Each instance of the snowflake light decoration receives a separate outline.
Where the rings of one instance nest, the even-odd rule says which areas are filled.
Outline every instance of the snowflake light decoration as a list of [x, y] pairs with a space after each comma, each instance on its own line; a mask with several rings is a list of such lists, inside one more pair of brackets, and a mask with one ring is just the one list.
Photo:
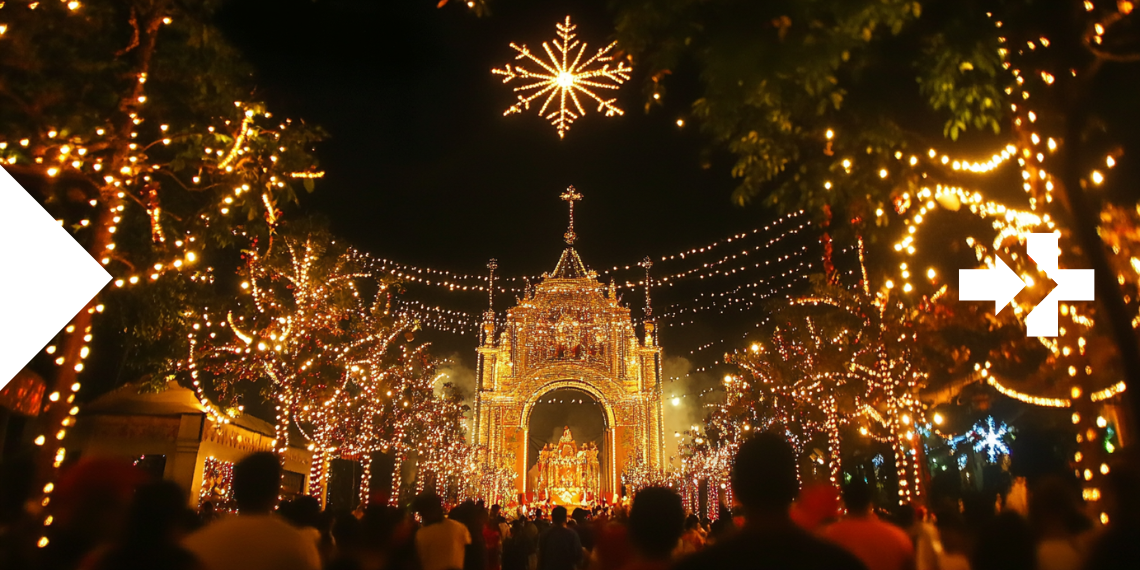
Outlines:
[[504, 116], [529, 110], [531, 102], [545, 97], [538, 113], [551, 122], [562, 139], [575, 120], [586, 114], [578, 95], [589, 97], [599, 104], [597, 111], [607, 116], [624, 115], [623, 111], [615, 105], [616, 98], [605, 99], [594, 91], [604, 89], [615, 90], [630, 77], [631, 67], [621, 60], [613, 67], [614, 56], [608, 54], [617, 43], [612, 43], [585, 59], [587, 45], [575, 38], [574, 28], [568, 15], [564, 24], [556, 24], [558, 39], [553, 40], [553, 50], [548, 42], [543, 42], [543, 48], [550, 61], [539, 59], [524, 45], [509, 44], [518, 52], [515, 60], [528, 59], [542, 69], [531, 70], [518, 65], [507, 64], [501, 69], [493, 69], [491, 73], [504, 76], [504, 85], [516, 79], [526, 83], [513, 88], [519, 100], [504, 112]]
[[1010, 455], [1010, 448], [1002, 441], [1009, 432], [1009, 427], [1003, 422], [996, 424], [991, 415], [983, 422], [977, 422], [966, 435], [973, 443], [974, 452], [986, 451], [990, 463], [996, 462], [998, 455]]

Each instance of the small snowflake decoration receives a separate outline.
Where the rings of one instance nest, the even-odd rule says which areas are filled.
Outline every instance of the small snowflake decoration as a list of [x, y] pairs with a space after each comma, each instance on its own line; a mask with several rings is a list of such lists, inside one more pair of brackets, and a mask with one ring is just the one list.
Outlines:
[[966, 436], [973, 442], [973, 448], [976, 453], [985, 451], [991, 463], [996, 462], [998, 455], [1010, 455], [1010, 450], [1004, 441], [1004, 437], [1009, 433], [1009, 427], [1003, 422], [996, 424], [992, 416], [987, 418], [985, 422], [977, 422]]
[[631, 67], [621, 60], [612, 65], [613, 57], [609, 53], [617, 43], [612, 43], [585, 59], [587, 45], [575, 39], [574, 27], [568, 15], [564, 24], [556, 24], [558, 39], [553, 40], [553, 50], [547, 41], [542, 46], [549, 60], [545, 61], [537, 57], [524, 45], [509, 44], [517, 53], [516, 60], [527, 59], [541, 68], [532, 70], [518, 65], [507, 64], [501, 69], [492, 69], [493, 74], [502, 75], [505, 84], [517, 79], [524, 83], [513, 88], [519, 100], [504, 112], [504, 116], [529, 110], [531, 102], [544, 98], [538, 113], [551, 122], [562, 139], [575, 120], [586, 114], [578, 95], [590, 98], [598, 104], [597, 112], [610, 116], [625, 114], [615, 104], [616, 98], [605, 99], [594, 90], [615, 90], [630, 77]]

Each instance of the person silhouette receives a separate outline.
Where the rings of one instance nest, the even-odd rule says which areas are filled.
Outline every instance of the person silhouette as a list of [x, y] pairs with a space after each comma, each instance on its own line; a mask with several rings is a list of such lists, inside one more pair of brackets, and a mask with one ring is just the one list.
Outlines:
[[783, 436], [772, 432], [764, 432], [743, 442], [737, 453], [731, 475], [735, 495], [746, 511], [744, 528], [735, 535], [683, 560], [676, 566], [677, 570], [695, 570], [714, 568], [728, 570], [745, 569], [797, 570], [802, 569], [861, 570], [866, 568], [860, 560], [840, 547], [820, 539], [797, 526], [790, 517], [789, 509], [799, 490], [795, 452]]
[[269, 452], [256, 452], [241, 460], [233, 467], [232, 486], [234, 498], [237, 503], [239, 516], [216, 521], [186, 538], [183, 545], [198, 557], [206, 567], [215, 570], [318, 570], [322, 564], [315, 542], [274, 513], [279, 497], [282, 474], [282, 467], [278, 456]]

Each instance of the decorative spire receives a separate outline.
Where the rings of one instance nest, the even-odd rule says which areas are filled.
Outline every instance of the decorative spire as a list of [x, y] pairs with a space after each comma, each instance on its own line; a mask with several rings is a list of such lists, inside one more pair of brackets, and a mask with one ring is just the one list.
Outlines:
[[488, 283], [489, 311], [493, 311], [493, 297], [494, 289], [495, 271], [498, 267], [496, 258], [492, 258], [487, 265], [489, 272], [489, 279]]
[[565, 242], [569, 245], [572, 246], [576, 240], [576, 234], [574, 231], [574, 202], [582, 199], [582, 195], [576, 191], [574, 187], [570, 186], [560, 197], [569, 203], [569, 226], [567, 231], [564, 235]]
[[639, 265], [645, 268], [645, 292], [646, 296], [645, 307], [645, 316], [648, 321], [652, 315], [652, 310], [650, 294], [651, 282], [650, 268], [651, 268], [653, 264], [650, 258], [647, 255]]
[[484, 312], [483, 333], [483, 344], [486, 346], [492, 346], [494, 341], [494, 327], [495, 313], [493, 307], [493, 299], [495, 275], [495, 271], [498, 267], [496, 259], [492, 258], [487, 265], [489, 270], [488, 291], [488, 296], [489, 304], [488, 309]]

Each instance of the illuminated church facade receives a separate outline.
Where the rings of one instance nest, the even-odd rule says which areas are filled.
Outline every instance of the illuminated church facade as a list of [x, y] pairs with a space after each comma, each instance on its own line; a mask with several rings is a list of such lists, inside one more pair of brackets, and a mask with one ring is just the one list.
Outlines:
[[[561, 504], [584, 504], [604, 500], [613, 501], [622, 494], [622, 474], [630, 469], [659, 470], [665, 462], [662, 418], [661, 353], [652, 319], [647, 319], [639, 337], [627, 306], [622, 305], [613, 284], [601, 284], [595, 272], [588, 270], [574, 248], [573, 203], [582, 197], [571, 188], [561, 197], [570, 203], [570, 227], [565, 236], [567, 245], [556, 265], [507, 312], [501, 328], [496, 328], [494, 312], [487, 311], [478, 352], [479, 364], [474, 423], [474, 443], [486, 450], [487, 461], [514, 471], [514, 486], [528, 501], [547, 500]], [[569, 479], [535, 475], [537, 465], [546, 466], [549, 459], [537, 457], [542, 442], [531, 442], [530, 423], [539, 399], [555, 391], [575, 391], [593, 400], [602, 411], [604, 428], [600, 443], [573, 448], [593, 457], [593, 461], [578, 458], [583, 467], [582, 476]], [[571, 436], [569, 428], [564, 434], [562, 448]]]

